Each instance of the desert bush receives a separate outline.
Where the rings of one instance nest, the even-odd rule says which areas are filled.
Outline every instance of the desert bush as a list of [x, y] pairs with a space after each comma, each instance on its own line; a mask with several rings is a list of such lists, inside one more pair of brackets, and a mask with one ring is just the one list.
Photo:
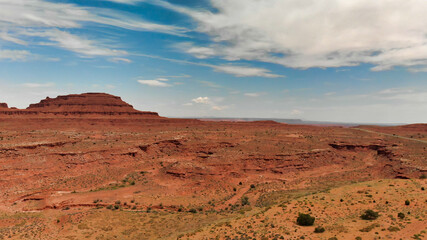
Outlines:
[[188, 211], [191, 213], [197, 213], [197, 210], [193, 208]]
[[405, 218], [405, 214], [401, 212], [399, 212], [397, 216], [399, 217], [397, 218], [404, 219]]
[[315, 219], [316, 218], [309, 215], [311, 214], [304, 214], [300, 213], [297, 219], [297, 224], [301, 226], [312, 226], [314, 223]]
[[375, 228], [375, 227], [379, 227], [380, 226], [377, 222], [376, 224], [372, 224], [372, 225], [366, 227], [359, 230], [361, 232], [369, 232]]
[[370, 210], [366, 210], [361, 216], [361, 219], [366, 220], [373, 220], [377, 219], [379, 215], [378, 212], [376, 212], [372, 210], [368, 209]]
[[314, 232], [317, 233], [321, 233], [325, 232], [325, 228], [320, 226], [319, 226], [315, 228]]
[[336, 237], [330, 237], [332, 238], [328, 238], [328, 240], [338, 240], [338, 238]]
[[396, 232], [400, 230], [398, 227], [394, 226], [391, 226], [387, 229], [391, 232]]
[[405, 205], [410, 205], [410, 201], [409, 200], [405, 200]]
[[247, 196], [245, 196], [241, 198], [241, 204], [242, 206], [249, 205], [250, 205], [250, 204], [249, 200]]
[[254, 189], [255, 187], [254, 183], [253, 185], [252, 183], [250, 186], [251, 189]]

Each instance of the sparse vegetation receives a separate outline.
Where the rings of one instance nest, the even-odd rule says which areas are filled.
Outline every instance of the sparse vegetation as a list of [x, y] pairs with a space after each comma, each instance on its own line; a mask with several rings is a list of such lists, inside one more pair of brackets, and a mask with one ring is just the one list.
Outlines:
[[301, 226], [311, 226], [313, 225], [315, 221], [315, 217], [313, 217], [309, 214], [306, 214], [300, 213], [297, 219], [297, 224]]
[[379, 217], [379, 213], [369, 209], [370, 210], [366, 210], [361, 216], [361, 219], [366, 220], [374, 220], [378, 218]]
[[242, 206], [249, 205], [250, 205], [249, 198], [246, 196], [245, 196], [241, 198], [241, 204]]

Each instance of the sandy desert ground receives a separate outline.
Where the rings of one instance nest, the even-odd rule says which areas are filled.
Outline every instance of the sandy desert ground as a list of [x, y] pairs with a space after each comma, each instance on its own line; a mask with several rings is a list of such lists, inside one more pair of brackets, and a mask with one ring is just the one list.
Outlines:
[[[102, 102], [84, 99], [67, 108], [67, 101], [58, 103], [50, 99], [31, 109], [16, 110], [3, 107], [0, 116], [0, 239], [330, 239], [425, 239], [427, 235], [427, 179], [427, 124], [392, 127], [360, 126], [351, 128], [290, 125], [269, 121], [249, 122], [220, 122], [162, 118], [153, 113], [142, 114], [118, 100], [107, 96]], [[299, 226], [296, 222], [299, 213], [306, 213], [316, 218], [313, 226]], [[360, 216], [369, 208], [380, 214], [376, 220], [363, 220]], [[323, 227], [325, 232], [315, 233], [315, 227]], [[85, 104], [83, 112], [75, 109]]]

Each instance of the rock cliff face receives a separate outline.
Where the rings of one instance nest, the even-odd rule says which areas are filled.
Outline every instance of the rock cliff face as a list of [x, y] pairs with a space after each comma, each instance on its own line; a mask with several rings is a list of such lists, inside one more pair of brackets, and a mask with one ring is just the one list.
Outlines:
[[0, 103], [0, 108], [8, 108], [8, 105], [5, 103]]
[[63, 115], [123, 115], [153, 117], [158, 117], [158, 113], [154, 112], [146, 112], [135, 110], [132, 105], [125, 102], [119, 97], [103, 93], [85, 93], [83, 94], [76, 94], [61, 96], [56, 97], [58, 98], [50, 98], [48, 97], [36, 104], [31, 104], [26, 110], [20, 110], [8, 111], [7, 114], [12, 115], [23, 115], [27, 114], [36, 115], [44, 115], [48, 114]]

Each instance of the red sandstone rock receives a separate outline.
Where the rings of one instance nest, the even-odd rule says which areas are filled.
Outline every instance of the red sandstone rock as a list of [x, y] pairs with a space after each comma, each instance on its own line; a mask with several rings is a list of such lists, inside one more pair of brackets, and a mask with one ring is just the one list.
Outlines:
[[135, 116], [158, 117], [158, 113], [154, 112], [146, 112], [135, 110], [132, 105], [125, 102], [119, 97], [103, 93], [86, 93], [82, 94], [76, 94], [61, 96], [56, 97], [58, 98], [47, 98], [36, 104], [32, 104], [26, 109], [13, 111], [3, 112], [3, 114], [14, 115], [42, 115], [46, 114], [65, 115], [86, 115], [90, 114], [103, 115], [130, 115]]
[[8, 107], [7, 103], [0, 103], [0, 108], [8, 108]]

